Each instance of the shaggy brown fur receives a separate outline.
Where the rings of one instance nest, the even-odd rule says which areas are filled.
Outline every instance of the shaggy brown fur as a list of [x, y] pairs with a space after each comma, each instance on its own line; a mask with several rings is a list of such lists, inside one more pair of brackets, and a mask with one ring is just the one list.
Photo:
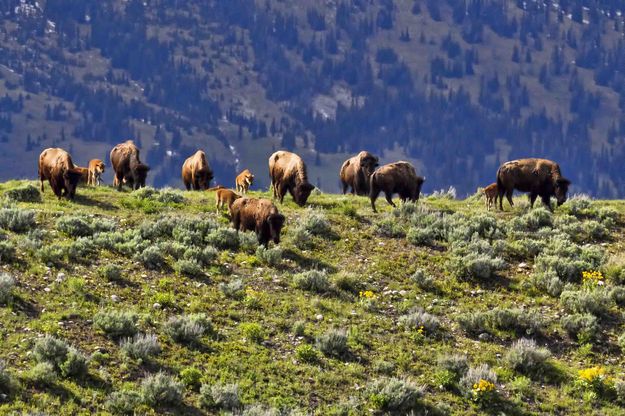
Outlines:
[[39, 178], [41, 182], [41, 191], [44, 192], [44, 180], [48, 180], [53, 191], [59, 199], [63, 196], [70, 200], [74, 199], [76, 188], [79, 181], [82, 175], [80, 171], [75, 168], [71, 156], [65, 150], [58, 148], [48, 148], [41, 153], [39, 158], [38, 171]]
[[140, 151], [131, 139], [125, 142], [117, 145], [111, 150], [110, 157], [112, 167], [115, 173], [114, 184], [121, 192], [122, 184], [126, 184], [135, 190], [145, 186], [148, 171], [150, 170], [149, 166], [142, 163], [139, 158]]
[[493, 183], [482, 189], [484, 190], [481, 191], [485, 194], [487, 210], [491, 210], [489, 209], [494, 205], [496, 206], [497, 201], [498, 193], [497, 183]]
[[377, 213], [375, 202], [380, 192], [384, 192], [388, 203], [394, 207], [396, 207], [392, 200], [392, 195], [398, 193], [402, 202], [409, 200], [414, 202], [418, 200], [422, 185], [426, 179], [417, 175], [414, 166], [408, 162], [402, 161], [397, 162], [385, 165], [376, 170], [371, 177], [370, 182], [370, 198], [373, 211]]
[[285, 221], [285, 217], [279, 213], [277, 208], [270, 200], [253, 198], [239, 198], [232, 203], [231, 211], [233, 227], [238, 231], [243, 231], [254, 230], [257, 236], [259, 244], [263, 245], [267, 247], [270, 240], [274, 241], [275, 245], [280, 243], [280, 233]]
[[80, 184], [87, 184], [88, 182], [88, 168], [85, 167], [75, 166], [75, 169], [81, 173], [81, 177], [79, 181]]
[[559, 165], [552, 161], [544, 159], [530, 158], [506, 162], [499, 167], [497, 174], [497, 182], [499, 202], [499, 208], [503, 211], [503, 195], [505, 194], [507, 199], [511, 206], [513, 206], [512, 194], [515, 189], [522, 192], [529, 192], [530, 201], [532, 208], [537, 197], [540, 196], [543, 203], [549, 210], [552, 210], [550, 199], [554, 195], [556, 198], [558, 206], [566, 202], [568, 189], [571, 182], [562, 176]]
[[277, 151], [269, 157], [269, 169], [274, 198], [278, 198], [281, 204], [287, 191], [291, 194], [294, 200], [299, 206], [303, 206], [314, 188], [314, 186], [308, 182], [306, 166], [302, 159], [297, 155], [293, 153], [285, 151]]
[[366, 151], [361, 151], [359, 154], [345, 161], [342, 166], [340, 172], [340, 178], [342, 185], [343, 194], [347, 193], [347, 188], [351, 187], [351, 193], [357, 195], [369, 195], [369, 180], [378, 165], [378, 158]]
[[187, 190], [193, 189], [194, 190], [205, 190], [209, 188], [209, 184], [213, 177], [213, 173], [207, 161], [205, 153], [199, 149], [194, 155], [186, 159], [182, 167], [182, 179]]
[[225, 206], [227, 206], [230, 212], [233, 203], [235, 200], [241, 198], [241, 196], [237, 194], [233, 191], [229, 189], [221, 188], [217, 188], [215, 197], [216, 201], [216, 210], [218, 211]]
[[88, 165], [88, 176], [87, 185], [98, 186], [102, 183], [101, 177], [105, 170], [105, 165], [101, 160], [97, 159], [91, 159]]
[[247, 169], [245, 169], [237, 176], [235, 181], [236, 187], [236, 191], [244, 194], [248, 192], [249, 188], [253, 182], [255, 176]]

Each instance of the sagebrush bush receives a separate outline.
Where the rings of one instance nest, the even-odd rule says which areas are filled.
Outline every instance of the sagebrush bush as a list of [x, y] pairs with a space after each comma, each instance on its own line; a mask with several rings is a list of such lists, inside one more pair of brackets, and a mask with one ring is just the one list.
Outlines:
[[16, 188], [5, 191], [4, 196], [11, 201], [16, 202], [41, 202], [42, 200], [40, 192], [38, 188], [30, 184]]
[[417, 286], [423, 290], [428, 291], [432, 290], [436, 288], [436, 283], [435, 279], [430, 276], [422, 269], [418, 269], [412, 274], [410, 278]]
[[200, 389], [200, 396], [199, 401], [200, 407], [210, 409], [220, 409], [233, 411], [241, 407], [241, 402], [239, 388], [238, 384], [217, 384], [211, 385], [207, 384], [203, 384]]
[[394, 218], [390, 216], [386, 216], [379, 220], [375, 224], [375, 230], [376, 234], [382, 237], [393, 238], [403, 238], [406, 234], [402, 225]]
[[457, 383], [463, 375], [468, 371], [469, 367], [468, 359], [466, 355], [456, 354], [444, 354], [438, 358], [437, 365], [440, 370], [450, 372], [454, 377]]
[[587, 342], [593, 340], [597, 337], [599, 330], [597, 318], [591, 314], [574, 314], [572, 315], [567, 315], [561, 318], [561, 324], [564, 330], [568, 333], [571, 338], [578, 340], [581, 342]]
[[18, 233], [26, 232], [36, 226], [35, 211], [26, 209], [14, 208], [0, 208], [0, 228], [12, 231]]
[[343, 329], [331, 329], [316, 338], [316, 346], [324, 355], [332, 357], [342, 357], [349, 351], [348, 342], [348, 338], [347, 331]]
[[328, 293], [331, 289], [331, 285], [326, 272], [317, 270], [310, 270], [305, 272], [300, 273], [293, 276], [293, 283], [298, 289], [319, 293]]
[[625, 404], [625, 381], [621, 380], [614, 382], [614, 390], [616, 395], [617, 401], [621, 404]]
[[450, 273], [455, 277], [459, 279], [474, 279], [483, 280], [495, 277], [497, 272], [502, 270], [507, 266], [504, 260], [498, 257], [494, 258], [488, 254], [471, 253], [465, 256], [457, 256], [453, 255], [448, 262], [447, 266]]
[[12, 300], [13, 296], [13, 291], [16, 283], [14, 278], [10, 275], [6, 273], [0, 273], [0, 305], [6, 305]]
[[613, 304], [612, 299], [608, 290], [604, 288], [595, 288], [591, 290], [576, 290], [566, 289], [561, 293], [560, 298], [562, 304], [569, 312], [582, 314], [587, 313], [597, 316], [601, 316], [606, 315]]
[[186, 200], [183, 195], [180, 191], [169, 188], [162, 188], [158, 193], [156, 197], [157, 201], [167, 204], [171, 203], [180, 204], [185, 202]]
[[489, 331], [487, 324], [487, 314], [480, 312], [467, 312], [458, 316], [457, 319], [460, 328], [468, 334], [472, 336], [476, 336]]
[[157, 338], [154, 334], [138, 334], [131, 338], [123, 338], [120, 343], [120, 348], [125, 355], [131, 358], [146, 361], [152, 357], [160, 354], [161, 348]]
[[113, 338], [134, 336], [138, 330], [137, 326], [138, 316], [136, 313], [128, 311], [116, 310], [110, 310], [106, 311], [101, 311], [96, 314], [93, 319], [94, 326]]
[[10, 263], [16, 259], [16, 249], [14, 244], [10, 241], [0, 241], [0, 264], [6, 264]]
[[310, 208], [307, 208], [305, 214], [301, 223], [305, 229], [313, 235], [324, 237], [330, 236], [331, 231], [331, 225], [325, 214], [321, 211]]
[[229, 250], [236, 251], [239, 246], [239, 237], [237, 231], [230, 228], [224, 228], [218, 228], [209, 233], [205, 238], [205, 242], [219, 249], [224, 250]]
[[544, 326], [543, 320], [539, 314], [533, 311], [528, 311], [516, 308], [495, 308], [487, 312], [487, 323], [493, 328], [501, 330], [515, 331], [515, 332], [529, 335], [539, 333]]
[[193, 247], [185, 250], [183, 256], [184, 259], [194, 261], [202, 265], [207, 266], [214, 262], [217, 258], [219, 253], [215, 248], [211, 246], [207, 246], [202, 249]]
[[307, 250], [313, 248], [313, 243], [312, 234], [308, 231], [305, 228], [302, 224], [300, 224], [292, 228], [291, 235], [291, 240], [296, 247], [301, 250]]
[[191, 277], [200, 277], [205, 276], [201, 266], [197, 261], [191, 260], [186, 260], [182, 259], [175, 262], [174, 269], [181, 275]]
[[67, 256], [70, 261], [78, 263], [89, 264], [94, 258], [93, 254], [96, 252], [96, 248], [95, 244], [91, 238], [85, 237], [81, 237], [70, 243], [70, 244], [67, 248]]
[[259, 246], [257, 237], [256, 237], [255, 233], [239, 233], [239, 248], [244, 252], [250, 254], [254, 254]]
[[470, 397], [473, 391], [473, 386], [480, 382], [482, 380], [492, 383], [496, 385], [497, 381], [497, 376], [495, 372], [486, 364], [482, 364], [475, 367], [470, 367], [463, 377], [462, 376], [459, 382], [459, 386], [464, 396]]
[[69, 377], [82, 378], [88, 373], [88, 358], [81, 352], [75, 348], [70, 346], [67, 353], [66, 357], [64, 361], [60, 367], [61, 374], [65, 377]]
[[523, 338], [514, 342], [505, 356], [505, 360], [510, 367], [525, 374], [540, 376], [545, 373], [551, 354], [548, 349], [538, 346], [534, 340]]
[[165, 258], [163, 256], [159, 247], [157, 246], [147, 246], [142, 252], [137, 254], [136, 257], [137, 260], [143, 263], [144, 266], [149, 269], [156, 270], [162, 269], [166, 264]]
[[339, 289], [348, 292], [356, 294], [362, 289], [363, 285], [360, 280], [363, 280], [356, 275], [351, 273], [342, 272], [335, 275], [333, 279], [334, 285]]
[[258, 246], [255, 253], [257, 259], [261, 261], [261, 263], [269, 265], [274, 267], [280, 265], [282, 258], [283, 250], [278, 247], [270, 248], [268, 249], [262, 246]]
[[6, 366], [5, 362], [0, 360], [0, 394], [8, 395], [11, 394], [15, 386], [15, 382], [12, 375], [8, 370]]
[[26, 375], [27, 380], [31, 383], [37, 386], [44, 387], [50, 386], [54, 384], [58, 379], [58, 375], [53, 365], [47, 362], [40, 362], [30, 369]]
[[416, 330], [423, 329], [426, 335], [431, 335], [437, 333], [441, 324], [439, 318], [426, 312], [420, 308], [415, 308], [407, 314], [400, 317], [399, 320], [399, 324], [410, 330]]
[[184, 390], [182, 384], [169, 375], [163, 372], [157, 372], [159, 373], [147, 375], [142, 382], [140, 389], [143, 402], [153, 407], [159, 407], [163, 405], [175, 406], [182, 403]]
[[121, 281], [123, 277], [122, 276], [122, 270], [119, 266], [112, 264], [107, 264], [109, 265], [102, 266], [97, 270], [99, 276], [109, 281]]
[[179, 220], [175, 218], [171, 217], [162, 217], [155, 221], [145, 221], [141, 224], [139, 228], [140, 236], [144, 239], [154, 241], [158, 239], [172, 237], [173, 229], [179, 224]]
[[390, 378], [383, 378], [372, 381], [367, 387], [368, 402], [375, 408], [387, 412], [406, 412], [417, 408], [419, 404], [419, 400], [424, 394], [425, 390], [424, 386], [420, 386], [411, 381], [406, 379]]
[[521, 216], [514, 219], [511, 224], [513, 229], [524, 231], [536, 231], [540, 228], [547, 227], [552, 227], [553, 223], [553, 214], [544, 207], [538, 207], [531, 210]]
[[63, 340], [48, 335], [36, 341], [33, 350], [33, 356], [38, 363], [48, 363], [54, 371], [59, 372], [65, 377], [82, 377], [88, 373], [88, 360], [86, 356]]
[[548, 293], [551, 297], [559, 297], [564, 289], [565, 283], [561, 281], [557, 274], [554, 270], [546, 270], [548, 271], [534, 273], [531, 277], [531, 280], [533, 284], [539, 291]]
[[223, 282], [219, 284], [219, 289], [227, 298], [234, 299], [241, 299], [244, 297], [245, 289], [245, 285], [242, 279], [235, 279], [227, 283]]
[[173, 316], [168, 319], [164, 325], [164, 332], [176, 342], [188, 344], [198, 343], [203, 335], [213, 333], [213, 328], [212, 324], [205, 313]]
[[142, 403], [142, 396], [138, 391], [128, 390], [121, 390], [110, 394], [105, 403], [105, 408], [110, 412], [114, 414], [125, 415], [135, 415], [135, 409], [139, 407]]
[[58, 219], [56, 223], [57, 229], [63, 233], [69, 236], [76, 237], [81, 237], [90, 236], [94, 234], [94, 230], [91, 224], [91, 221], [86, 218], [78, 216], [63, 216]]
[[429, 227], [424, 228], [416, 227], [411, 227], [406, 234], [406, 238], [408, 242], [416, 246], [430, 246], [434, 244], [436, 240], [437, 233]]

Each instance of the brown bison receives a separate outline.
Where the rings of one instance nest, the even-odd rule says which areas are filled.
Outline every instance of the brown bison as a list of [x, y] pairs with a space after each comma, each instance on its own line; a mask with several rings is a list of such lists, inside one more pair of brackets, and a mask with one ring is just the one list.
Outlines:
[[88, 182], [88, 168], [85, 167], [75, 166], [75, 169], [81, 173], [81, 177], [79, 183], [82, 184], [87, 184]]
[[97, 159], [91, 159], [88, 165], [88, 176], [87, 185], [98, 186], [101, 184], [101, 177], [105, 170], [105, 165], [101, 160]]
[[279, 198], [281, 204], [287, 191], [291, 194], [294, 200], [299, 206], [303, 206], [314, 188], [314, 186], [308, 182], [306, 166], [302, 159], [297, 155], [293, 153], [285, 151], [277, 151], [269, 157], [269, 168], [274, 198]]
[[497, 204], [498, 192], [497, 183], [493, 183], [482, 189], [484, 190], [481, 191], [485, 194], [487, 210], [489, 210], [492, 206]]
[[149, 166], [142, 163], [139, 158], [139, 150], [132, 140], [127, 140], [126, 142], [116, 145], [111, 151], [110, 156], [111, 164], [115, 174], [114, 180], [114, 184], [120, 192], [124, 183], [125, 183], [135, 190], [145, 186], [148, 171], [150, 170]]
[[257, 236], [259, 244], [263, 245], [267, 247], [270, 240], [273, 240], [275, 244], [279, 244], [280, 240], [280, 233], [285, 221], [285, 217], [279, 213], [276, 207], [270, 200], [253, 198], [239, 198], [233, 202], [231, 207], [232, 223], [234, 228], [238, 231], [243, 231], [254, 230]]
[[397, 193], [402, 201], [410, 200], [414, 202], [418, 200], [422, 185], [426, 179], [418, 176], [414, 167], [411, 163], [403, 161], [397, 162], [385, 165], [376, 170], [372, 175], [370, 179], [370, 198], [373, 211], [377, 213], [375, 202], [380, 192], [384, 192], [388, 203], [394, 207], [396, 207], [392, 200], [392, 195]]
[[195, 154], [186, 159], [182, 167], [182, 179], [187, 190], [193, 189], [194, 190], [205, 190], [209, 188], [209, 184], [213, 177], [213, 173], [207, 161], [205, 152], [198, 150]]
[[244, 194], [248, 192], [249, 188], [253, 182], [255, 176], [247, 169], [245, 169], [237, 176], [235, 181], [236, 187], [236, 191]]
[[63, 196], [70, 200], [74, 199], [76, 188], [82, 176], [81, 171], [77, 170], [74, 165], [71, 156], [65, 150], [58, 148], [48, 148], [41, 153], [39, 158], [38, 171], [39, 178], [41, 182], [41, 191], [44, 192], [44, 180], [48, 180], [53, 191], [59, 199]]
[[344, 195], [347, 191], [348, 187], [351, 187], [351, 193], [357, 195], [369, 195], [369, 181], [370, 177], [378, 166], [378, 158], [374, 156], [370, 153], [362, 150], [359, 154], [345, 161], [342, 166], [340, 172], [340, 178]]
[[221, 188], [217, 188], [215, 197], [216, 201], [216, 210], [218, 211], [226, 205], [230, 211], [235, 200], [242, 197], [230, 189]]
[[540, 196], [543, 203], [549, 210], [552, 210], [550, 200], [551, 196], [555, 196], [557, 201], [558, 206], [566, 202], [568, 189], [571, 182], [562, 176], [559, 165], [552, 161], [544, 159], [530, 158], [506, 162], [500, 166], [497, 172], [497, 184], [500, 210], [503, 210], [503, 195], [505, 194], [507, 199], [511, 206], [513, 206], [512, 194], [515, 189], [522, 192], [529, 192], [531, 206], [532, 208], [537, 197]]

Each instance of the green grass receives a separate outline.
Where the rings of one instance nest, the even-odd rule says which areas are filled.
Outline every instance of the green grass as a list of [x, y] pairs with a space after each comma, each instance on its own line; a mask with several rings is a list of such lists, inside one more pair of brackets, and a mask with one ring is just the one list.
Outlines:
[[[36, 233], [1, 231], [16, 246], [15, 258], [1, 268], [17, 280], [8, 303], [0, 306], [0, 355], [14, 381], [5, 401], [0, 402], [0, 413], [43, 411], [50, 414], [107, 414], [106, 401], [113, 392], [138, 390], [145, 376], [163, 371], [186, 385], [182, 405], [154, 409], [143, 403], [136, 410], [141, 414], [201, 414], [209, 410], [199, 408], [199, 384], [238, 384], [242, 405], [298, 409], [314, 414], [370, 414], [377, 403], [379, 380], [404, 379], [425, 390], [413, 407], [440, 414], [549, 414], [620, 414], [624, 411], [607, 381], [607, 388], [591, 391], [577, 382], [578, 370], [601, 365], [613, 380], [622, 380], [623, 357], [617, 340], [625, 323], [620, 306], [613, 304], [598, 319], [600, 329], [596, 340], [571, 339], [561, 325], [561, 317], [567, 313], [561, 300], [535, 285], [534, 258], [523, 258], [508, 245], [522, 237], [546, 242], [560, 240], [558, 251], [581, 249], [580, 259], [596, 248], [605, 253], [595, 268], [610, 276], [604, 283], [610, 289], [618, 285], [625, 262], [619, 256], [623, 244], [625, 201], [591, 201], [582, 211], [574, 200], [555, 211], [553, 224], [573, 212], [581, 226], [592, 220], [605, 224], [609, 234], [596, 241], [589, 235], [571, 236], [572, 246], [563, 244], [565, 229], [554, 226], [529, 232], [513, 221], [528, 212], [525, 196], [517, 198], [517, 206], [504, 212], [485, 212], [483, 201], [474, 196], [464, 200], [423, 197], [417, 206], [393, 210], [383, 201], [378, 201], [379, 214], [373, 214], [366, 198], [313, 193], [309, 201], [330, 223], [331, 235], [311, 235], [311, 246], [298, 250], [291, 236], [307, 214], [289, 199], [278, 209], [288, 217], [281, 242], [282, 260], [272, 266], [243, 249], [219, 249], [216, 260], [202, 265], [202, 275], [178, 273], [174, 267], [185, 251], [175, 244], [190, 244], [212, 231], [192, 228], [229, 226], [226, 214], [213, 212], [214, 196], [211, 192], [184, 192], [186, 203], [139, 202], [132, 193], [105, 188], [80, 188], [75, 203], [59, 201], [46, 189], [42, 202], [20, 202], [11, 206], [36, 211]], [[29, 351], [43, 334], [54, 335], [91, 357], [86, 378], [63, 377], [61, 373], [52, 384], [33, 383], [29, 375], [36, 363]], [[497, 394], [493, 400], [472, 400], [452, 388], [441, 389], [437, 361], [441, 355], [467, 354], [471, 368], [487, 363], [498, 375]], [[149, 361], [127, 360], [116, 339], [93, 327], [93, 317], [103, 309], [136, 312], [138, 333], [155, 334], [163, 351]], [[81, 261], [70, 261], [66, 249], [77, 239], [57, 230], [58, 218], [80, 216], [95, 229], [107, 219], [116, 224], [112, 233], [126, 241], [110, 249], [99, 246]], [[529, 379], [509, 367], [504, 358], [513, 341], [530, 336], [552, 352], [550, 376]], [[456, 240], [440, 239], [419, 247], [403, 238], [380, 237], [377, 224], [388, 221], [404, 232], [442, 214]], [[454, 257], [471, 250], [483, 250], [486, 243], [506, 266], [489, 279], [458, 277], [450, 269]], [[171, 316], [205, 313], [214, 328], [191, 343], [177, 343], [165, 333], [165, 324]], [[169, 243], [163, 268], [146, 269], [132, 251], [136, 243], [152, 247]], [[539, 334], [526, 334], [518, 319], [508, 322], [505, 314], [485, 313], [497, 309], [520, 309], [540, 315], [543, 324]], [[298, 289], [293, 276], [311, 270], [326, 270], [330, 289], [318, 292]], [[496, 238], [456, 237], [468, 226], [477, 224], [476, 216], [492, 217], [503, 234]], [[347, 352], [335, 355], [321, 353], [316, 339], [333, 330], [346, 330]], [[419, 308], [440, 320], [435, 334], [400, 323], [400, 318]], [[142, 241], [139, 229], [162, 218], [173, 218], [174, 232], [153, 241]], [[483, 313], [487, 320], [483, 334], [468, 334], [457, 322], [469, 313]], [[46, 266], [37, 254], [44, 247], [61, 247], [58, 261]], [[219, 286], [240, 279], [244, 286], [242, 296], [226, 296]], [[411, 276], [419, 269], [433, 283], [419, 286]], [[13, 181], [0, 184], [0, 194], [28, 183]], [[117, 278], [108, 280], [104, 268], [115, 264], [121, 272]], [[575, 280], [568, 291], [595, 290]], [[398, 393], [390, 387], [384, 393], [385, 403]], [[193, 382], [187, 380], [190, 367], [194, 369]], [[613, 210], [608, 223], [604, 207]], [[97, 232], [88, 239], [99, 242]]]

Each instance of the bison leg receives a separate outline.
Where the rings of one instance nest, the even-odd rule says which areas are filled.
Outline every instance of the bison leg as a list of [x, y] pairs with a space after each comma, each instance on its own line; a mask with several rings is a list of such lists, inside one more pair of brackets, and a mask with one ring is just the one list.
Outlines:
[[120, 174], [116, 173], [115, 177], [115, 181], [114, 186], [116, 183], [117, 187], [117, 190], [120, 191], [122, 190], [123, 180], [123, 174]]
[[280, 203], [283, 203], [284, 196], [285, 196], [288, 190], [289, 190], [287, 185], [282, 183], [278, 185], [278, 196]]
[[544, 205], [549, 209], [549, 211], [553, 212], [553, 209], [551, 205], [550, 196], [548, 195], [541, 195], [541, 200]]
[[506, 197], [511, 207], [514, 206], [513, 199], [512, 201], [513, 190], [508, 190], [506, 193]]
[[392, 194], [388, 192], [385, 192], [385, 198], [386, 200], [391, 206], [396, 207], [396, 206], [392, 200]]
[[531, 208], [534, 208], [533, 207], [538, 195], [536, 193], [532, 193], [529, 195], [530, 203]]

